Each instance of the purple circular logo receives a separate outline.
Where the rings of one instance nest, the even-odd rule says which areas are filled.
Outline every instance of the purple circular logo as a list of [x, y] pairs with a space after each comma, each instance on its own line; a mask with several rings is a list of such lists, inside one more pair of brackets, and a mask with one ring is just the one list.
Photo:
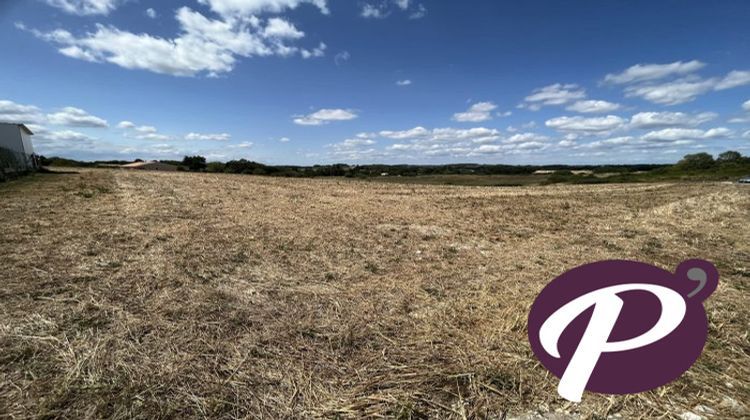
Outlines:
[[701, 260], [691, 260], [681, 263], [674, 274], [654, 266], [632, 261], [604, 261], [578, 267], [557, 277], [538, 296], [529, 313], [528, 330], [531, 349], [544, 366], [561, 379], [558, 391], [561, 396], [571, 401], [580, 402], [584, 390], [608, 394], [631, 394], [653, 389], [675, 380], [692, 366], [701, 354], [707, 338], [708, 325], [703, 303], [717, 288], [719, 277], [718, 271], [711, 263]]

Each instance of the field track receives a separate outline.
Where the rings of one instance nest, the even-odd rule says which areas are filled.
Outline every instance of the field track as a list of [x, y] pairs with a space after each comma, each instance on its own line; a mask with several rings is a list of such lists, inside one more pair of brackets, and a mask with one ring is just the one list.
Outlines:
[[[702, 403], [716, 411], [717, 418], [743, 418], [750, 395], [750, 188], [726, 183], [478, 188], [383, 184], [341, 180], [301, 180], [228, 175], [82, 170], [79, 174], [39, 175], [0, 186], [0, 417], [134, 418], [237, 417], [266, 418], [373, 417], [498, 418], [559, 411], [583, 416], [676, 417]], [[557, 380], [535, 361], [526, 338], [526, 316], [534, 297], [552, 278], [580, 264], [606, 259], [634, 259], [672, 270], [689, 257], [713, 260], [722, 274], [719, 289], [707, 303], [711, 334], [704, 355], [682, 379], [655, 391], [621, 398], [586, 394], [582, 405], [571, 405], [556, 397]]]

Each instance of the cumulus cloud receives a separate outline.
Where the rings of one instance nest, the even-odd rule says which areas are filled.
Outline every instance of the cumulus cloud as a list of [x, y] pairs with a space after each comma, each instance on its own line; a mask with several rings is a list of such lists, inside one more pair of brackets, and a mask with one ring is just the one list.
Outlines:
[[722, 77], [704, 78], [694, 74], [705, 67], [705, 63], [694, 60], [687, 62], [680, 61], [668, 64], [641, 64], [633, 66], [619, 74], [610, 74], [605, 77], [605, 83], [627, 85], [625, 91], [626, 97], [637, 97], [653, 103], [667, 106], [683, 104], [693, 101], [699, 96], [712, 91], [721, 91], [747, 85], [750, 85], [750, 71], [735, 70]]
[[605, 75], [605, 83], [624, 84], [656, 80], [665, 78], [676, 75], [684, 75], [693, 73], [705, 67], [706, 64], [696, 60], [686, 62], [678, 61], [673, 63], [663, 64], [638, 64], [631, 67], [621, 73]]
[[382, 5], [375, 5], [368, 3], [363, 4], [360, 12], [360, 16], [364, 18], [377, 19], [382, 19], [387, 17], [390, 13], [386, 8], [384, 4]]
[[108, 122], [101, 118], [92, 115], [81, 109], [73, 107], [66, 107], [59, 111], [47, 116], [49, 122], [54, 125], [59, 125], [75, 127], [104, 128], [108, 127]]
[[604, 117], [587, 118], [578, 116], [574, 117], [560, 117], [551, 119], [546, 121], [545, 125], [550, 128], [563, 132], [583, 134], [596, 134], [607, 133], [617, 129], [621, 128], [625, 125], [626, 120], [618, 116], [611, 115]]
[[711, 91], [716, 85], [716, 79], [685, 78], [666, 83], [653, 85], [639, 85], [626, 88], [625, 92], [627, 97], [639, 97], [650, 102], [662, 105], [677, 105], [693, 101], [699, 96]]
[[646, 141], [665, 141], [672, 142], [680, 140], [692, 140], [715, 139], [727, 138], [733, 134], [733, 132], [726, 128], [721, 127], [708, 130], [681, 128], [669, 128], [650, 132], [642, 136], [642, 139]]
[[600, 100], [585, 100], [581, 101], [578, 101], [573, 104], [568, 106], [566, 109], [570, 111], [582, 113], [607, 113], [615, 111], [621, 108], [621, 105], [614, 103], [606, 101]]
[[130, 121], [122, 121], [118, 124], [118, 128], [126, 130], [126, 136], [138, 139], [138, 140], [165, 141], [172, 140], [175, 139], [171, 136], [159, 133], [156, 127], [148, 125], [137, 125]]
[[423, 18], [427, 13], [427, 8], [422, 4], [416, 4], [410, 0], [383, 0], [379, 1], [372, 1], [361, 4], [360, 16], [364, 18], [375, 19], [382, 19], [386, 18], [392, 14], [394, 4], [396, 11], [405, 12], [409, 13], [408, 17], [413, 20]]
[[215, 12], [223, 16], [230, 17], [238, 15], [247, 16], [251, 16], [262, 13], [279, 13], [289, 9], [294, 9], [303, 4], [310, 4], [316, 6], [324, 15], [329, 13], [326, 0], [198, 0], [199, 3], [209, 6]]
[[67, 13], [83, 16], [90, 15], [107, 15], [116, 9], [119, 5], [123, 3], [123, 0], [46, 0], [46, 3]]
[[747, 85], [750, 85], [750, 71], [732, 71], [726, 76], [720, 80], [716, 83], [715, 90], [725, 90]]
[[411, 129], [402, 131], [380, 131], [379, 136], [395, 140], [417, 140], [427, 142], [453, 142], [470, 141], [476, 143], [499, 140], [501, 138], [499, 130], [481, 127], [468, 129], [444, 128], [438, 128], [430, 130], [420, 126]]
[[192, 141], [226, 141], [230, 140], [231, 136], [230, 134], [225, 133], [211, 134], [207, 134], [191, 132], [185, 136], [185, 140]]
[[694, 127], [713, 120], [717, 118], [718, 114], [710, 112], [706, 112], [697, 114], [689, 114], [681, 112], [642, 112], [633, 115], [630, 122], [630, 127], [638, 129], [648, 129], [674, 127]]
[[400, 80], [396, 82], [396, 85], [399, 86], [403, 87], [412, 85], [413, 84], [412, 80], [408, 79], [403, 79], [405, 80]]
[[497, 109], [497, 105], [491, 102], [480, 102], [471, 106], [468, 111], [454, 114], [453, 120], [460, 122], [482, 122], [490, 120], [493, 118], [493, 111]]
[[279, 18], [270, 18], [267, 25], [263, 30], [262, 33], [266, 38], [291, 39], [298, 39], [304, 37], [304, 32], [298, 30], [294, 25], [283, 19]]
[[341, 109], [322, 109], [308, 115], [295, 117], [293, 121], [296, 125], [317, 126], [324, 125], [338, 121], [346, 121], [355, 119], [359, 116], [353, 110]]
[[0, 100], [0, 122], [31, 124], [40, 124], [45, 122], [46, 118], [40, 109], [36, 106], [19, 104], [8, 100]]
[[[211, 19], [187, 7], [177, 9], [175, 16], [181, 32], [176, 38], [164, 38], [144, 33], [132, 33], [107, 25], [96, 25], [96, 29], [79, 36], [63, 29], [46, 32], [31, 29], [30, 31], [39, 38], [59, 46], [59, 52], [69, 57], [97, 63], [105, 62], [129, 69], [136, 69], [177, 76], [194, 76], [200, 74], [215, 76], [233, 70], [239, 58], [298, 55], [304, 58], [321, 57], [327, 47], [321, 42], [318, 47], [308, 49], [288, 44], [304, 37], [304, 33], [285, 20], [271, 17], [266, 23], [256, 17], [244, 19], [233, 17], [221, 19]], [[238, 1], [216, 2], [228, 7], [232, 4], [251, 10], [260, 10], [300, 3], [291, 1]], [[27, 29], [22, 25], [18, 25], [22, 29]]]
[[742, 106], [745, 111], [749, 111], [750, 113], [750, 100], [749, 100], [742, 105]]
[[154, 8], [148, 8], [145, 13], [149, 18], [154, 19], [158, 17], [158, 15]]
[[526, 97], [520, 107], [530, 109], [534, 111], [541, 109], [544, 106], [556, 106], [565, 105], [575, 101], [581, 100], [586, 98], [586, 93], [584, 89], [575, 84], [562, 84], [558, 83], [534, 90], [531, 95]]

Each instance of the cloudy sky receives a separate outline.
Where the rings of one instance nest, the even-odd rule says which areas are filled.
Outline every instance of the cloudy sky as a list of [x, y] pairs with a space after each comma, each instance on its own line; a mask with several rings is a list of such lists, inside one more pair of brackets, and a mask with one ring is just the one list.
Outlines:
[[5, 0], [0, 2], [0, 37], [4, 51], [0, 71], [0, 121], [23, 122], [33, 129], [38, 153], [84, 159], [166, 159], [201, 153], [213, 161], [245, 158], [274, 164], [349, 163], [548, 163], [671, 162], [688, 153], [736, 150], [750, 155], [750, 2], [743, 0], [580, 0], [468, 1], [402, 0]]

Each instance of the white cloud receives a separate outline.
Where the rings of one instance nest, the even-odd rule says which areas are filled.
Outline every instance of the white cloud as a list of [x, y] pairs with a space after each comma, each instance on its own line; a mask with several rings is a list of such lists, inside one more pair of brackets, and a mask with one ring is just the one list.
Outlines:
[[334, 63], [338, 66], [340, 66], [347, 62], [351, 59], [351, 54], [347, 51], [342, 51], [335, 55], [334, 59]]
[[648, 129], [674, 127], [694, 127], [713, 120], [717, 118], [718, 114], [710, 112], [706, 112], [692, 115], [680, 112], [642, 112], [632, 116], [630, 123], [631, 128], [644, 129]]
[[427, 8], [422, 4], [419, 4], [413, 12], [409, 15], [409, 19], [415, 20], [420, 19], [426, 16], [428, 11], [427, 12]]
[[157, 12], [152, 8], [148, 8], [145, 13], [146, 13], [147, 16], [152, 19], [156, 19], [158, 16]]
[[[175, 17], [180, 27], [180, 33], [175, 39], [163, 38], [143, 33], [138, 34], [121, 30], [113, 26], [97, 25], [95, 31], [78, 36], [61, 29], [49, 32], [30, 30], [37, 37], [60, 46], [59, 52], [73, 58], [94, 62], [107, 62], [129, 69], [137, 69], [178, 76], [191, 76], [202, 74], [213, 76], [232, 71], [240, 57], [291, 56], [297, 54], [304, 58], [321, 57], [327, 47], [322, 43], [312, 50], [286, 44], [286, 41], [299, 39], [305, 35], [288, 22], [279, 18], [271, 18], [264, 27], [259, 19], [241, 19], [237, 18], [211, 19], [184, 6], [176, 11]], [[234, 4], [238, 7], [249, 7], [254, 10], [300, 3], [280, 0], [268, 1], [247, 1], [237, 0], [217, 3]]]
[[46, 0], [47, 4], [57, 8], [67, 13], [84, 16], [87, 15], [107, 15], [116, 9], [124, 1], [120, 0]]
[[[653, 103], [664, 105], [678, 105], [693, 101], [699, 96], [712, 91], [721, 91], [747, 85], [750, 85], [750, 71], [735, 70], [722, 77], [703, 78], [692, 73], [704, 68], [705, 64], [698, 61], [690, 61], [659, 65], [640, 65], [634, 66], [622, 73], [614, 75], [610, 74], [605, 78], [605, 82], [630, 85], [625, 88], [626, 97], [638, 97]], [[672, 80], [663, 81], [667, 78]]]
[[560, 117], [548, 120], [545, 124], [548, 127], [563, 132], [569, 132], [583, 134], [597, 134], [606, 133], [621, 128], [625, 125], [626, 120], [618, 116], [610, 115], [605, 117], [586, 118], [578, 116], [574, 117]]
[[471, 143], [484, 143], [496, 141], [502, 139], [499, 130], [480, 127], [468, 129], [445, 128], [427, 129], [420, 126], [409, 130], [399, 131], [382, 131], [377, 133], [382, 137], [394, 140], [408, 140], [415, 141], [423, 146], [429, 143], [464, 143], [467, 145]]
[[229, 17], [233, 17], [237, 15], [247, 16], [251, 16], [262, 13], [279, 13], [289, 9], [294, 9], [305, 3], [317, 6], [324, 15], [329, 13], [326, 0], [198, 0], [199, 3], [207, 5], [215, 12], [223, 16]]
[[322, 109], [320, 110], [305, 116], [299, 116], [294, 119], [294, 123], [299, 125], [318, 126], [328, 124], [331, 122], [340, 121], [346, 121], [355, 119], [359, 116], [352, 110], [342, 109]]
[[409, 12], [408, 18], [413, 20], [423, 18], [427, 13], [427, 8], [422, 4], [414, 4], [414, 2], [410, 0], [392, 0], [390, 1], [382, 0], [378, 2], [372, 1], [361, 4], [360, 16], [364, 18], [377, 19], [384, 19], [391, 15], [393, 9], [391, 3], [396, 5], [396, 11]]
[[605, 82], [617, 84], [625, 84], [638, 82], [651, 81], [677, 75], [684, 75], [693, 73], [703, 68], [706, 64], [696, 60], [685, 62], [680, 61], [667, 64], [638, 64], [633, 66], [618, 74], [608, 74], [605, 78]]
[[157, 127], [146, 125], [139, 126], [130, 121], [121, 121], [117, 127], [128, 131], [124, 134], [128, 137], [133, 137], [140, 140], [161, 141], [165, 141], [174, 140], [175, 137], [159, 133]]
[[231, 136], [230, 134], [225, 133], [211, 134], [207, 134], [191, 132], [185, 136], [185, 140], [192, 141], [226, 141], [230, 140]]
[[546, 142], [550, 140], [549, 137], [536, 133], [519, 133], [512, 136], [504, 140], [504, 143], [518, 143], [541, 142]]
[[403, 10], [407, 10], [409, 8], [411, 1], [412, 0], [394, 0], [394, 1], [399, 8]]
[[137, 135], [136, 138], [141, 140], [162, 141], [166, 141], [171, 140], [174, 138], [171, 136], [162, 134], [154, 133], [147, 133], [145, 134]]
[[66, 107], [56, 113], [47, 115], [49, 123], [55, 125], [59, 125], [75, 127], [104, 128], [108, 127], [108, 122], [101, 118], [92, 115], [81, 109], [73, 107]]
[[528, 108], [534, 111], [541, 109], [542, 106], [554, 106], [565, 105], [574, 101], [581, 100], [586, 98], [586, 94], [585, 90], [575, 84], [560, 84], [558, 83], [534, 90], [531, 95], [527, 96], [520, 108]]
[[626, 96], [631, 97], [639, 97], [650, 102], [663, 105], [676, 105], [694, 101], [697, 97], [710, 91], [716, 86], [716, 79], [703, 79], [690, 77], [662, 84], [633, 86], [626, 88]]
[[575, 112], [584, 113], [607, 113], [615, 111], [621, 108], [621, 105], [614, 103], [606, 101], [600, 100], [585, 100], [581, 101], [578, 101], [571, 105], [566, 108], [567, 110]]
[[268, 38], [291, 39], [299, 39], [305, 36], [304, 32], [299, 31], [296, 27], [284, 19], [278, 18], [270, 18], [267, 25], [263, 30], [263, 35]]
[[408, 79], [404, 79], [406, 80], [400, 80], [395, 83], [397, 84], [395, 85], [404, 87], [405, 86], [409, 86], [413, 84], [412, 80]]
[[717, 83], [714, 90], [725, 90], [746, 85], [750, 85], [750, 71], [736, 71], [732, 71]]
[[46, 118], [40, 109], [36, 106], [19, 104], [8, 100], [0, 100], [0, 122], [31, 124], [39, 124], [45, 122]]
[[382, 19], [386, 17], [390, 14], [387, 10], [383, 4], [378, 6], [368, 3], [363, 4], [361, 9], [360, 16], [364, 18], [378, 19]]
[[155, 133], [158, 131], [156, 127], [150, 126], [144, 126], [146, 125], [142, 126], [135, 127], [135, 131], [139, 132], [144, 134]]
[[732, 135], [732, 131], [726, 128], [721, 127], [708, 130], [681, 128], [671, 128], [650, 132], [642, 136], [642, 139], [646, 141], [665, 141], [672, 142], [682, 140], [690, 140], [713, 139], [725, 138]]
[[278, 141], [281, 143], [287, 143], [291, 142], [291, 139], [287, 137], [283, 137], [278, 139]]
[[468, 111], [454, 114], [453, 120], [460, 122], [483, 122], [493, 119], [492, 112], [498, 108], [497, 105], [491, 102], [480, 102], [471, 106]]
[[750, 100], [749, 100], [742, 105], [743, 109], [750, 112]]

